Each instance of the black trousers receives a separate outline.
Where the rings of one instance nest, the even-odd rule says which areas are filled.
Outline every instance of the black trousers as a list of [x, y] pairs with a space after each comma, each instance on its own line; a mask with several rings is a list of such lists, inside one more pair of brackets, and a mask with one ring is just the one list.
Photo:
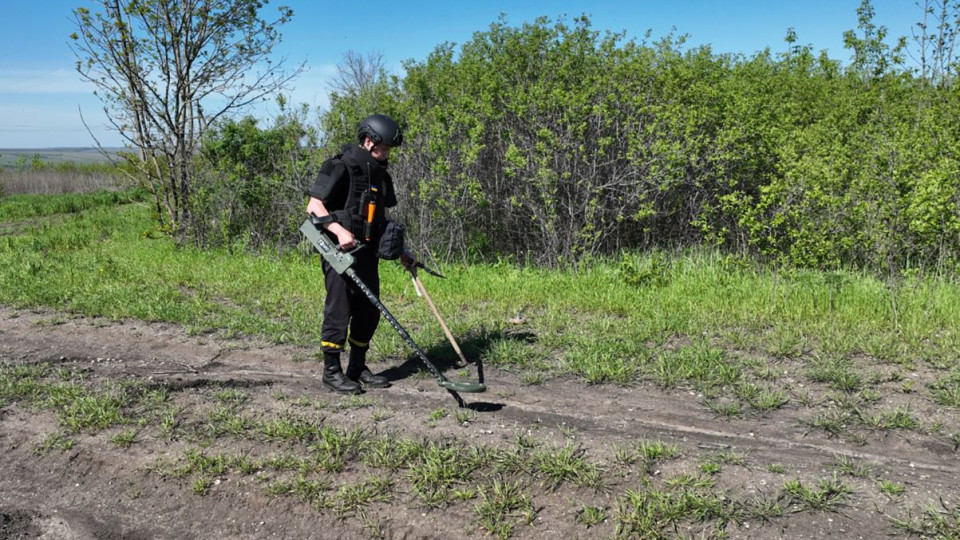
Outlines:
[[[377, 328], [380, 318], [380, 312], [353, 281], [346, 275], [337, 274], [324, 260], [322, 265], [325, 276], [326, 295], [322, 328], [322, 348], [325, 353], [338, 353], [343, 350], [348, 338], [354, 346], [367, 347]], [[379, 296], [380, 283], [378, 269], [379, 259], [371, 252], [369, 247], [354, 254], [355, 262], [353, 268], [357, 275], [375, 295]]]

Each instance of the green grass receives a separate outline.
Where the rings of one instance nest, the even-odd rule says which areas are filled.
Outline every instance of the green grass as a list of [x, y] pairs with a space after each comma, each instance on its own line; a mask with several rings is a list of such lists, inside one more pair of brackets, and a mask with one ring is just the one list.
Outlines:
[[790, 497], [792, 503], [802, 509], [809, 509], [821, 511], [828, 510], [836, 510], [849, 500], [852, 490], [834, 475], [833, 477], [820, 479], [815, 487], [811, 488], [798, 479], [787, 480], [784, 484], [783, 489]]
[[[930, 277], [896, 289], [898, 313], [890, 308], [890, 291], [882, 281], [851, 273], [839, 285], [812, 271], [775, 272], [717, 254], [689, 252], [666, 257], [630, 255], [569, 272], [501, 265], [445, 266], [446, 280], [431, 279], [431, 293], [468, 356], [481, 357], [489, 365], [524, 372], [528, 383], [539, 384], [549, 374], [574, 374], [589, 383], [627, 385], [649, 380], [667, 388], [692, 388], [716, 397], [721, 393], [746, 410], [765, 414], [789, 403], [788, 396], [774, 388], [779, 374], [736, 351], [756, 351], [774, 358], [807, 358], [806, 378], [852, 394], [870, 386], [869, 376], [853, 364], [852, 357], [867, 354], [882, 362], [923, 362], [946, 369], [960, 342], [954, 321], [960, 320], [960, 289], [952, 282]], [[156, 226], [141, 195], [94, 193], [81, 195], [9, 197], [0, 202], [0, 220], [16, 227], [16, 233], [0, 235], [0, 303], [16, 307], [46, 306], [79, 314], [180, 323], [197, 333], [218, 332], [228, 336], [252, 336], [275, 343], [318, 344], [317, 304], [322, 298], [322, 277], [315, 259], [294, 252], [282, 257], [261, 257], [180, 247], [155, 233]], [[421, 302], [395, 300], [408, 281], [397, 264], [382, 264], [384, 300], [419, 342], [453, 358], [439, 327]], [[374, 341], [374, 356], [410, 354], [400, 337], [384, 329]], [[958, 402], [955, 382], [934, 387], [939, 403], [954, 406]], [[638, 279], [638, 267], [656, 266], [656, 279]], [[519, 313], [525, 322], [518, 326], [508, 322]], [[34, 220], [55, 214], [57, 219]]]
[[60, 214], [75, 214], [94, 209], [106, 207], [115, 207], [119, 205], [145, 201], [148, 195], [144, 192], [139, 190], [128, 190], [126, 191], [100, 191], [82, 194], [64, 194], [40, 196], [36, 195], [12, 195], [3, 198], [0, 204], [0, 221], [6, 222], [34, 218], [46, 218]]
[[904, 519], [892, 518], [892, 523], [902, 531], [921, 538], [954, 539], [960, 537], [960, 507], [954, 505], [949, 507], [941, 500], [939, 505], [930, 503], [918, 511], [918, 515], [911, 515]]

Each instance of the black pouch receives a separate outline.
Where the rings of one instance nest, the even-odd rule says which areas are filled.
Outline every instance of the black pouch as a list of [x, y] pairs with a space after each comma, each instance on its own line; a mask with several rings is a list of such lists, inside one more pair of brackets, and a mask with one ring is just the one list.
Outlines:
[[307, 195], [316, 199], [325, 200], [329, 197], [335, 184], [333, 180], [328, 174], [320, 173], [316, 178], [313, 184], [307, 192]]
[[391, 220], [386, 222], [382, 230], [379, 243], [377, 254], [379, 258], [387, 260], [394, 260], [400, 257], [404, 247], [404, 230], [401, 224]]

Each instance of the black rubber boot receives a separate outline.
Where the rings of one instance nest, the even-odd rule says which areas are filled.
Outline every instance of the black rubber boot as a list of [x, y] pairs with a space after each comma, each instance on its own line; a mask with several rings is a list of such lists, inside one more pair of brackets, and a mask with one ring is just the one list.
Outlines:
[[364, 368], [360, 373], [358, 380], [364, 387], [377, 388], [386, 388], [391, 386], [389, 379], [383, 376], [375, 375], [368, 369]]
[[361, 392], [360, 386], [357, 382], [346, 377], [341, 368], [339, 359], [339, 355], [324, 354], [324, 370], [322, 378], [323, 384], [334, 391], [341, 393], [352, 394], [357, 394]]
[[357, 381], [365, 387], [376, 388], [386, 388], [390, 386], [389, 380], [385, 377], [373, 374], [366, 366], [366, 353], [370, 347], [360, 347], [352, 345], [350, 351], [350, 357], [347, 370], [347, 376], [350, 380]]

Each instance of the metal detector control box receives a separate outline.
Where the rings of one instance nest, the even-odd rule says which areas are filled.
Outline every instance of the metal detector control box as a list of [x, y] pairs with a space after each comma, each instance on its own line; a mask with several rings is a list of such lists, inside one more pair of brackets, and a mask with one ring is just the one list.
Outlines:
[[300, 231], [304, 236], [317, 250], [337, 274], [342, 274], [354, 265], [354, 258], [352, 254], [348, 252], [341, 251], [329, 237], [308, 218], [303, 223], [300, 227]]

